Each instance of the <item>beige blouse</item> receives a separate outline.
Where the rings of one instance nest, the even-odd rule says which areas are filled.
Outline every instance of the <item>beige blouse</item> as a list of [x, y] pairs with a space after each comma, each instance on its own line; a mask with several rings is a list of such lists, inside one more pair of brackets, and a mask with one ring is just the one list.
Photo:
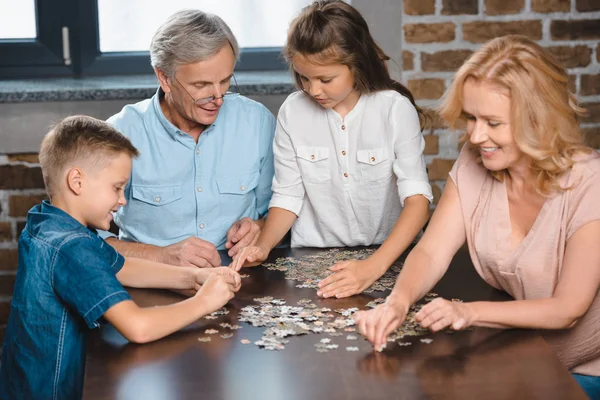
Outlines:
[[[572, 234], [588, 222], [600, 219], [600, 157], [597, 153], [581, 156], [570, 171], [560, 181], [564, 188], [575, 183], [573, 188], [548, 198], [543, 205], [531, 229], [521, 243], [511, 251], [511, 225], [506, 187], [504, 183], [494, 179], [465, 146], [449, 175], [457, 187], [466, 230], [467, 243], [474, 266], [481, 277], [491, 286], [505, 291], [518, 300], [551, 297], [558, 283], [567, 243]], [[557, 331], [543, 331], [545, 338], [554, 349], [559, 358], [572, 372], [600, 376], [600, 295], [597, 294], [589, 310], [573, 328]]]

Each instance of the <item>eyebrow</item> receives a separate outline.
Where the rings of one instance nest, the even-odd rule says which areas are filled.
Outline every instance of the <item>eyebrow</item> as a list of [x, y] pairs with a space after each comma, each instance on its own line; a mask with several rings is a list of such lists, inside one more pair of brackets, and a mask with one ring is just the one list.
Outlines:
[[[481, 118], [489, 120], [502, 120], [505, 119], [495, 115], [480, 115]], [[463, 109], [461, 112], [461, 114], [469, 116], [474, 116], [474, 115], [468, 112]]]
[[[202, 84], [207, 85], [212, 84], [212, 82], [199, 80], [197, 81], [193, 81], [189, 83], [194, 85], [198, 84]], [[220, 80], [219, 82], [224, 82], [222, 81], [230, 80], [233, 76], [235, 74], [230, 74], [230, 75]]]

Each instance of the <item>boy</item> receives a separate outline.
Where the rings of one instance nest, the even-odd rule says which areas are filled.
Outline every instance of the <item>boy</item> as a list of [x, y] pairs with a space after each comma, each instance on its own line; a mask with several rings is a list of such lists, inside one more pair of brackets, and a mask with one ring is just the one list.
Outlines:
[[[62, 120], [43, 140], [39, 156], [46, 188], [50, 200], [29, 210], [26, 227], [19, 238], [19, 265], [3, 349], [0, 370], [0, 398], [70, 399], [82, 397], [87, 329], [98, 327], [98, 320], [103, 317], [131, 342], [142, 343], [162, 338], [226, 304], [240, 287], [240, 276], [228, 268], [206, 269], [171, 266], [134, 258], [125, 259], [95, 234], [97, 229], [108, 230], [113, 212], [125, 204], [123, 190], [131, 174], [132, 157], [138, 157], [138, 152], [128, 139], [106, 123], [90, 117], [74, 116]], [[198, 290], [194, 296], [179, 303], [162, 307], [138, 308], [122, 286]]]

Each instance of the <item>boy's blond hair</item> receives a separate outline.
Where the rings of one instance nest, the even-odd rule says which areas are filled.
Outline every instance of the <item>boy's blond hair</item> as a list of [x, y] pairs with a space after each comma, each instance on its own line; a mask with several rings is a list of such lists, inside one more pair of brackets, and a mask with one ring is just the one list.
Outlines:
[[57, 193], [58, 185], [66, 169], [70, 168], [81, 162], [93, 167], [103, 167], [112, 157], [122, 153], [128, 154], [131, 158], [139, 157], [139, 152], [126, 137], [109, 124], [98, 119], [82, 115], [66, 117], [52, 128], [42, 141], [39, 158], [46, 190], [50, 199]]
[[[564, 190], [558, 183], [558, 178], [575, 164], [574, 154], [592, 152], [585, 144], [579, 125], [580, 118], [586, 111], [577, 104], [575, 96], [569, 91], [569, 80], [567, 72], [553, 57], [549, 52], [528, 38], [518, 35], [510, 35], [491, 40], [471, 56], [458, 71], [439, 108], [439, 113], [451, 128], [456, 128], [463, 123], [463, 105], [462, 92], [465, 81], [469, 79], [496, 84], [508, 90], [511, 103], [511, 130], [519, 150], [530, 158], [530, 168], [535, 180], [535, 187], [538, 192], [545, 195]], [[505, 170], [491, 173], [496, 179], [503, 180]]]

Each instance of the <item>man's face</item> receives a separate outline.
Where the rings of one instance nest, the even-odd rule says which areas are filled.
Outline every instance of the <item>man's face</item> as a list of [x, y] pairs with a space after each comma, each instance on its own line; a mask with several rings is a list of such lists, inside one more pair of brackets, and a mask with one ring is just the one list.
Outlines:
[[[173, 79], [168, 79], [173, 106], [182, 117], [193, 122], [204, 125], [210, 125], [214, 122], [223, 103], [222, 95], [229, 89], [235, 65], [235, 57], [230, 46], [226, 45], [216, 54], [207, 60], [191, 64], [182, 65], [177, 70]], [[203, 104], [202, 100], [214, 96], [214, 100]]]

